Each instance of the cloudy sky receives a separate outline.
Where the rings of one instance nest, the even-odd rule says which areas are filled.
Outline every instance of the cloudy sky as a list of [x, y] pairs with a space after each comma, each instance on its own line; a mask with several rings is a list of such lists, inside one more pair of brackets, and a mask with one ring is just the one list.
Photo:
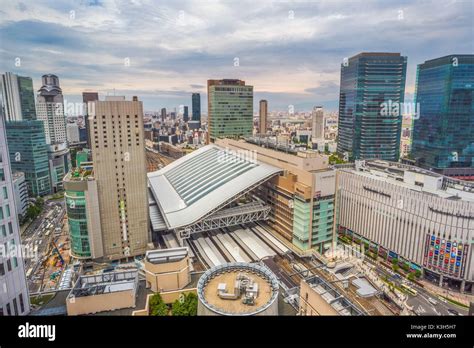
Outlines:
[[343, 59], [364, 51], [400, 52], [408, 57], [406, 100], [413, 96], [416, 73], [416, 65], [430, 59], [450, 54], [474, 53], [474, 2], [470, 0], [406, 0], [396, 1], [384, 0], [298, 1], [232, 0], [218, 1], [196, 0], [191, 1], [133, 0], [3, 0], [0, 10], [0, 72], [9, 71], [33, 78], [35, 90], [41, 87], [41, 74], [53, 73], [59, 76], [64, 95], [68, 101], [80, 101], [82, 91], [97, 91], [101, 94], [138, 95], [144, 102], [145, 110], [158, 110], [162, 107], [172, 108], [182, 104], [191, 105], [191, 92], [201, 92], [204, 113], [206, 109], [206, 79], [239, 78], [254, 86], [256, 111], [258, 99], [267, 98], [270, 110], [287, 110], [289, 105], [294, 105], [296, 111], [310, 110], [313, 105], [323, 105], [328, 110], [336, 110], [338, 103], [340, 65]]

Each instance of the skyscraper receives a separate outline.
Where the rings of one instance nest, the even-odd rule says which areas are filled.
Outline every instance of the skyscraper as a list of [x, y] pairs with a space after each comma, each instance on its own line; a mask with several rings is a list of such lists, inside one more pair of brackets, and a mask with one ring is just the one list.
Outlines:
[[243, 136], [251, 136], [253, 132], [253, 86], [245, 85], [245, 81], [232, 79], [225, 79], [221, 80], [208, 80], [208, 142], [213, 141], [217, 138], [222, 137], [235, 138]]
[[62, 91], [59, 85], [59, 80], [56, 75], [48, 74], [42, 76], [43, 86], [38, 90], [37, 103], [37, 119], [44, 122], [46, 140], [48, 144], [66, 143], [66, 122], [64, 114], [64, 104]]
[[188, 122], [189, 120], [189, 113], [188, 106], [184, 106], [184, 110], [183, 117], [184, 122]]
[[420, 166], [432, 169], [445, 175], [466, 179], [474, 180], [474, 55], [450, 55], [444, 57], [433, 59], [418, 65], [417, 74], [416, 101], [419, 107], [419, 118], [415, 118], [411, 155]]
[[201, 103], [200, 94], [198, 93], [193, 93], [192, 96], [192, 121], [196, 121], [201, 122]]
[[95, 101], [95, 114], [91, 121], [90, 134], [94, 167], [94, 175], [97, 182], [104, 257], [111, 259], [118, 259], [145, 253], [149, 239], [148, 224], [148, 208], [143, 120], [143, 104], [135, 97], [130, 101], [126, 101], [124, 97], [109, 97], [104, 101]]
[[48, 154], [48, 146], [46, 142], [43, 122], [35, 120], [30, 121], [14, 121], [6, 123], [6, 130], [11, 163], [11, 168], [15, 171], [20, 171], [24, 173], [30, 195], [35, 197], [47, 195], [51, 193], [51, 187]]
[[84, 122], [86, 130], [87, 140], [87, 148], [91, 149], [91, 144], [89, 136], [89, 131], [90, 125], [89, 114], [93, 113], [95, 111], [93, 110], [89, 110], [89, 103], [99, 100], [98, 93], [96, 92], [83, 92], [82, 97], [83, 95], [83, 102], [85, 110], [85, 113], [84, 118], [85, 118]]
[[262, 134], [266, 134], [267, 126], [268, 103], [267, 100], [260, 100], [259, 105], [259, 133]]
[[395, 105], [400, 107], [404, 100], [407, 57], [402, 56], [398, 53], [360, 53], [344, 62], [341, 66], [341, 74], [339, 108], [338, 137], [337, 152], [342, 155], [347, 155], [353, 159], [368, 159], [375, 158], [395, 161], [399, 160], [401, 125], [402, 117], [400, 113], [389, 111], [386, 105]]
[[48, 74], [42, 76], [43, 86], [38, 90], [37, 103], [37, 119], [43, 121], [45, 131], [46, 141], [49, 146], [48, 153], [50, 172], [50, 178], [52, 191], [55, 192], [62, 189], [62, 179], [69, 170], [70, 164], [70, 155], [67, 146], [66, 121], [64, 113], [64, 103], [62, 91], [59, 85], [59, 80], [56, 75]]
[[28, 288], [26, 279], [23, 259], [26, 255], [22, 253], [17, 212], [13, 189], [13, 180], [9, 157], [9, 151], [6, 139], [5, 120], [2, 108], [0, 106], [0, 245], [7, 247], [0, 254], [0, 316], [9, 315], [25, 315], [29, 313], [30, 308]]
[[314, 106], [312, 112], [312, 141], [313, 143], [317, 143], [319, 141], [324, 141], [324, 116], [323, 107], [321, 106]]
[[166, 108], [162, 108], [161, 111], [161, 121], [164, 122], [166, 118], [167, 113]]
[[11, 121], [32, 120], [36, 119], [36, 113], [34, 96], [32, 79], [28, 77], [19, 76], [10, 72], [1, 75], [1, 90], [5, 111], [6, 121]]

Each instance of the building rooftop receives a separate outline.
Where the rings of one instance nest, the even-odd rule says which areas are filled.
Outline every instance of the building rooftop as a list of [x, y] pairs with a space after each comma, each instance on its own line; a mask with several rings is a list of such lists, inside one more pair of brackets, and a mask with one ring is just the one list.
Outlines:
[[136, 291], [138, 282], [138, 271], [134, 270], [135, 271], [121, 271], [104, 273], [96, 275], [86, 275], [80, 276], [67, 298], [74, 297], [92, 296], [96, 295], [116, 292], [132, 290]]
[[417, 192], [434, 195], [444, 199], [457, 200], [469, 202], [474, 202], [474, 183], [449, 178], [437, 173], [413, 166], [392, 162], [375, 160], [373, 161], [359, 161], [355, 164], [336, 166], [340, 170], [346, 171], [372, 179], [390, 183]]
[[146, 261], [155, 264], [179, 261], [183, 259], [188, 255], [189, 251], [187, 247], [181, 247], [177, 248], [171, 248], [167, 249], [151, 250], [146, 252]]
[[326, 301], [331, 307], [341, 315], [348, 316], [353, 315], [357, 316], [360, 315], [364, 315], [363, 312], [347, 299], [331, 284], [327, 282], [318, 276], [314, 276], [314, 277], [304, 280], [316, 293], [320, 295], [322, 299]]
[[226, 315], [249, 315], [256, 314], [263, 311], [277, 299], [279, 291], [278, 281], [275, 275], [266, 267], [261, 265], [244, 263], [230, 263], [214, 267], [204, 273], [201, 277], [197, 286], [198, 296], [203, 304], [215, 312]]
[[[150, 190], [168, 229], [173, 229], [193, 224], [214, 211], [222, 207], [243, 192], [281, 172], [281, 169], [258, 161], [251, 158], [251, 154], [241, 154], [212, 144], [203, 147], [177, 160], [157, 171], [148, 174], [148, 178]], [[160, 218], [154, 217], [157, 224]]]

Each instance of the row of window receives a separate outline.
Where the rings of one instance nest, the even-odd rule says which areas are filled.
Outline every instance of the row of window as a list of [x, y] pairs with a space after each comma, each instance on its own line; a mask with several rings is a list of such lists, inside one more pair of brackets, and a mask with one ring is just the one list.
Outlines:
[[21, 292], [18, 296], [18, 300], [17, 302], [17, 298], [14, 298], [11, 304], [7, 303], [4, 308], [0, 306], [0, 316], [8, 315], [9, 316], [20, 315], [24, 313], [25, 311], [25, 306], [24, 302], [23, 295]]

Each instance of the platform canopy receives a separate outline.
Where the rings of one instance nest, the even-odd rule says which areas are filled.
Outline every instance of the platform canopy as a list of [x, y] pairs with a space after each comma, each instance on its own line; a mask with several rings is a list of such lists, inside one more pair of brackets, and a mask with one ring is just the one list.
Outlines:
[[227, 205], [241, 195], [256, 187], [282, 171], [282, 169], [261, 162], [256, 159], [257, 154], [250, 152], [235, 152], [212, 144], [203, 147], [175, 161], [156, 172], [148, 173], [148, 178], [150, 191], [168, 228], [173, 229], [183, 228], [196, 223]]

